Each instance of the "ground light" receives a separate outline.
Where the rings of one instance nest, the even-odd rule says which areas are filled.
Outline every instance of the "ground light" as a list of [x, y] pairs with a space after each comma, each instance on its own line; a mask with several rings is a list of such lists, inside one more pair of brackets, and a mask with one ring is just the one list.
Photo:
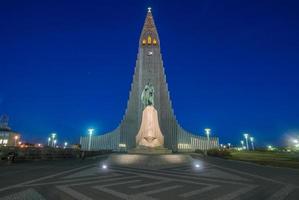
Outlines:
[[197, 171], [198, 170], [202, 170], [203, 168], [202, 162], [199, 160], [193, 160], [192, 164], [193, 168], [193, 169]]
[[105, 164], [103, 164], [102, 167], [102, 169], [107, 169], [107, 165]]

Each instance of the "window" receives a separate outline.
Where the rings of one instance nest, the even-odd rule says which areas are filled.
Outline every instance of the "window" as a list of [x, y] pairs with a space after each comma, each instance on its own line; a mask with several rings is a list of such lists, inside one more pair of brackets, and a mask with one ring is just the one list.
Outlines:
[[148, 36], [148, 44], [151, 44], [152, 43], [152, 39], [151, 36]]
[[142, 44], [145, 45], [146, 43], [146, 39], [143, 39]]
[[156, 39], [153, 39], [153, 44], [156, 45], [157, 43]]
[[7, 138], [6, 140], [5, 138], [3, 141], [3, 144], [7, 144], [8, 142]]
[[3, 140], [1, 138], [0, 140], [0, 144], [2, 144]]

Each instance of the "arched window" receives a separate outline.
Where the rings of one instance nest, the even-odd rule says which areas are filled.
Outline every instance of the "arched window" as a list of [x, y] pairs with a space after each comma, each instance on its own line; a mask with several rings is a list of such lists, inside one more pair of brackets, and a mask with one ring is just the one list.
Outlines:
[[147, 38], [148, 42], [148, 44], [151, 44], [152, 43], [152, 39], [151, 36], [148, 36], [148, 40]]
[[143, 45], [147, 44], [146, 43], [146, 39], [143, 39], [142, 42]]
[[156, 39], [153, 39], [153, 44], [156, 45], [157, 43]]

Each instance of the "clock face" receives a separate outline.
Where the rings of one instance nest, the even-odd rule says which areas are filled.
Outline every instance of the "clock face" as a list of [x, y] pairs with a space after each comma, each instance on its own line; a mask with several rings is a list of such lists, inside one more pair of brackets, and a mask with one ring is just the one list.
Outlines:
[[154, 55], [153, 54], [153, 52], [152, 51], [148, 51], [148, 56]]

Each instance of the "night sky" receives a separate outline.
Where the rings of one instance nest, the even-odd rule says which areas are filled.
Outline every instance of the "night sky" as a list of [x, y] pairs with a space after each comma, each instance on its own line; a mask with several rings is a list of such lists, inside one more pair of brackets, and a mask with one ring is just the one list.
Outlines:
[[212, 128], [212, 134], [220, 137], [220, 143], [239, 143], [243, 132], [251, 132], [259, 145], [274, 144], [283, 144], [284, 139], [291, 134], [299, 134], [299, 1], [251, 0], [220, 1], [206, 0], [156, 0], [148, 1], [144, 0], [58, 1], [0, 1], [0, 114], [7, 113], [10, 118], [10, 126], [21, 133], [24, 140], [36, 142], [46, 142], [49, 134], [54, 131], [58, 133], [58, 141], [79, 142], [79, 135], [86, 135], [88, 127], [94, 127], [98, 135], [112, 130], [118, 126], [125, 111], [137, 56], [138, 42], [148, 6], [151, 6], [160, 37], [164, 64], [171, 97], [175, 113], [180, 124], [187, 130], [201, 134], [206, 127]]

